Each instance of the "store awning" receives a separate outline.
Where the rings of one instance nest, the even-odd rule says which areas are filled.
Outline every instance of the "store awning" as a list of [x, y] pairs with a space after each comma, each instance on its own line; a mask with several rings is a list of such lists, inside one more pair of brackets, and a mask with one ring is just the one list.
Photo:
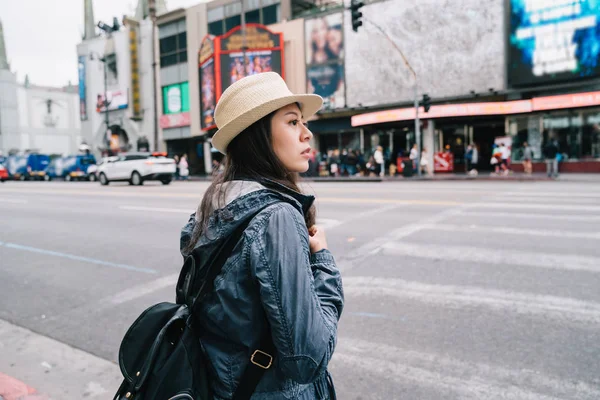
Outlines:
[[[460, 104], [435, 105], [430, 108], [429, 112], [425, 113], [423, 108], [419, 107], [419, 116], [423, 119], [445, 118], [471, 116], [502, 115], [518, 114], [538, 111], [584, 107], [600, 105], [600, 92], [588, 92], [572, 94], [541, 97], [525, 100], [498, 102], [466, 103]], [[356, 115], [351, 118], [351, 125], [355, 127], [389, 122], [413, 120], [415, 116], [415, 109], [411, 107], [374, 112]]]

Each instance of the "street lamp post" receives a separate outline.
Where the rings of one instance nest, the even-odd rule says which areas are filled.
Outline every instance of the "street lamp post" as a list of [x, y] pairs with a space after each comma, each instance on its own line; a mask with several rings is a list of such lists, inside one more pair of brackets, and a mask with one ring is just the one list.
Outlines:
[[402, 58], [405, 64], [411, 73], [414, 79], [414, 96], [415, 118], [415, 130], [416, 142], [418, 151], [417, 160], [416, 158], [418, 175], [421, 176], [422, 174], [420, 166], [421, 154], [421, 137], [420, 130], [419, 109], [418, 86], [418, 79], [416, 73], [408, 61], [400, 48], [390, 36], [377, 24], [370, 20], [366, 18], [360, 12], [360, 17], [361, 17], [367, 22], [368, 22], [378, 30], [394, 47], [398, 51]]
[[153, 110], [154, 114], [153, 121], [154, 151], [159, 151], [158, 136], [158, 117], [157, 94], [157, 82], [156, 65], [157, 67], [156, 58], [156, 18], [157, 20], [156, 11], [156, 0], [148, 0], [149, 10], [149, 15], [152, 22], [152, 59], [153, 89]]

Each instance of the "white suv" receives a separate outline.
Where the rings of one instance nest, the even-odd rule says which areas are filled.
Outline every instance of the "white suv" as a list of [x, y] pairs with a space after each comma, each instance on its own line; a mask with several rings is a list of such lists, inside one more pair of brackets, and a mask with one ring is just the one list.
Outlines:
[[145, 180], [157, 180], [166, 185], [171, 182], [176, 171], [176, 165], [174, 159], [166, 157], [166, 153], [143, 153], [127, 153], [117, 156], [110, 157], [97, 168], [96, 175], [102, 185], [107, 185], [113, 181], [127, 181], [132, 185], [142, 185]]

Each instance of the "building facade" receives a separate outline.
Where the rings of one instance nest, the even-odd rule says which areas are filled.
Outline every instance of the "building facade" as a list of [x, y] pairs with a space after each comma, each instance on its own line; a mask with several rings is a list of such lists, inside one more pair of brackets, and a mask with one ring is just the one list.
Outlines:
[[[284, 66], [282, 73], [292, 91], [302, 92], [305, 87], [304, 52], [303, 39], [304, 29], [302, 20], [282, 22], [292, 16], [292, 2], [288, 0], [281, 1], [267, 0], [245, 0], [244, 5], [239, 1], [218, 0], [208, 3], [202, 3], [186, 9], [173, 10], [158, 17], [159, 62], [158, 91], [156, 100], [160, 124], [160, 135], [164, 141], [168, 153], [173, 156], [187, 154], [192, 174], [208, 174], [212, 172], [213, 162], [222, 158], [210, 144], [210, 139], [216, 130], [214, 124], [207, 123], [204, 117], [207, 113], [201, 105], [213, 103], [213, 110], [220, 93], [233, 81], [224, 74], [216, 73], [211, 60], [202, 60], [201, 49], [205, 50], [214, 45], [214, 40], [221, 37], [229, 41], [228, 50], [210, 48], [212, 57], [221, 52], [227, 55], [227, 62], [243, 58], [242, 49], [233, 50], [232, 44], [240, 33], [241, 15], [245, 14], [249, 43], [265, 34], [281, 35], [281, 43], [274, 47], [270, 56], [261, 55], [249, 49], [246, 56], [253, 60], [263, 57], [262, 61]], [[280, 55], [280, 61], [274, 61]]]
[[0, 155], [5, 155], [35, 151], [51, 155], [63, 155], [76, 153], [82, 140], [77, 91], [77, 86], [69, 86], [61, 88], [34, 86], [30, 84], [27, 76], [24, 83], [17, 82], [16, 74], [11, 71], [8, 63], [1, 21], [0, 24]]
[[[140, 0], [135, 17], [126, 17], [120, 22], [115, 19], [112, 26], [105, 25], [104, 34], [100, 35], [96, 33], [91, 0], [86, 0], [85, 16], [86, 35], [77, 47], [79, 78], [79, 108], [83, 138], [97, 155], [140, 150], [162, 150], [162, 144], [154, 111], [155, 101], [153, 59], [153, 24], [149, 17], [148, 0]], [[166, 12], [164, 2], [158, 1], [157, 6], [158, 12]]]

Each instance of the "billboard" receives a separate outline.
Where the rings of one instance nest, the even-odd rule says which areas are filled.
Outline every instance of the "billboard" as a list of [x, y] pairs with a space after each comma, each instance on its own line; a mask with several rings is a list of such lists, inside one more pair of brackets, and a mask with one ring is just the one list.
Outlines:
[[[128, 96], [126, 91], [107, 91], [106, 95], [108, 99], [108, 111], [123, 109], [127, 108], [128, 104]], [[97, 95], [96, 108], [96, 112], [106, 112], [106, 108], [104, 104], [104, 93]]]
[[162, 87], [163, 107], [163, 114], [167, 115], [185, 112], [189, 111], [189, 86], [188, 82], [184, 82]]
[[201, 111], [200, 121], [202, 130], [212, 129], [215, 125], [214, 118], [214, 113], [216, 105], [216, 92], [215, 69], [214, 55], [215, 51], [214, 44], [214, 36], [209, 35], [204, 38], [200, 47], [198, 63], [199, 65], [200, 89], [200, 113]]
[[305, 41], [307, 72], [307, 92], [320, 95], [324, 100], [324, 109], [344, 108], [346, 104], [345, 96], [343, 16], [340, 12], [311, 19], [305, 20]]
[[201, 125], [202, 129], [207, 129], [215, 125], [214, 118], [214, 113], [216, 105], [216, 92], [214, 68], [214, 60], [210, 59], [200, 67], [200, 81], [201, 86], [200, 90], [201, 96]]
[[600, 54], [600, 3], [596, 0], [567, 0], [555, 1], [533, 0], [507, 0], [510, 4], [510, 11], [508, 65], [507, 75], [509, 86], [527, 85], [589, 78], [598, 76], [600, 72], [599, 58]]
[[80, 120], [83, 121], [88, 119], [87, 113], [86, 94], [86, 56], [78, 56], [78, 69], [79, 91], [79, 102]]
[[220, 98], [220, 93], [233, 83], [246, 76], [257, 74], [263, 72], [274, 71], [284, 77], [283, 58], [283, 39], [281, 33], [273, 33], [263, 25], [257, 24], [247, 24], [245, 41], [246, 49], [244, 53], [244, 40], [241, 27], [237, 27], [217, 38], [216, 52], [215, 56], [217, 75], [219, 79], [217, 83], [217, 92]]

